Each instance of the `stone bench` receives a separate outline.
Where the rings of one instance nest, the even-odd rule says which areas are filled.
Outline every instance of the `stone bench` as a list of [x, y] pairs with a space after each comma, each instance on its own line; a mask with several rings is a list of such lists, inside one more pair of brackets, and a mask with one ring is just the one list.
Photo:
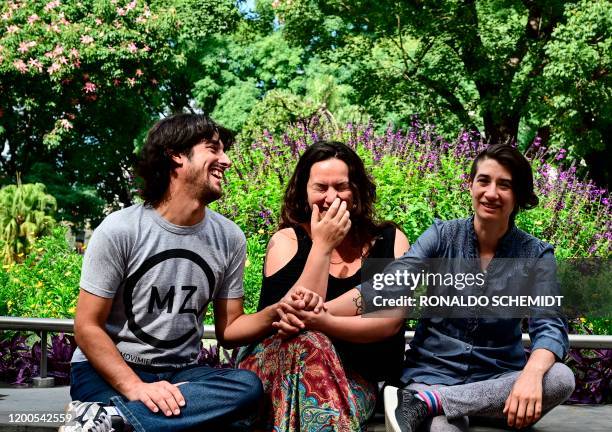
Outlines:
[[[0, 430], [4, 432], [43, 432], [57, 430], [60, 424], [31, 422], [21, 423], [10, 423], [9, 414], [59, 414], [64, 412], [66, 406], [70, 401], [69, 388], [65, 386], [49, 388], [26, 388], [0, 387]], [[612, 432], [612, 405], [598, 405], [596, 406], [559, 406], [546, 415], [532, 430], [539, 432]], [[383, 415], [377, 415], [368, 426], [368, 432], [385, 432], [384, 419]], [[470, 431], [484, 432], [499, 431], [500, 429], [480, 425], [470, 427]]]
[[[0, 431], [44, 431], [57, 430], [59, 424], [34, 422], [16, 423], [11, 421], [10, 414], [59, 414], [64, 412], [66, 406], [70, 401], [69, 388], [65, 386], [45, 388], [17, 388], [0, 385]], [[585, 405], [575, 406], [559, 406], [546, 415], [532, 430], [540, 432], [612, 432], [612, 405]], [[42, 339], [46, 340], [47, 332], [54, 331], [72, 332], [73, 320], [0, 317], [0, 329], [39, 331]], [[598, 336], [570, 335], [570, 345], [574, 348], [612, 348], [612, 336]], [[368, 432], [385, 432], [384, 417], [378, 413], [369, 424]], [[469, 430], [483, 432], [504, 430], [484, 425], [472, 425]], [[45, 374], [37, 383], [48, 386], [51, 381], [46, 379], [46, 358], [41, 358], [41, 369]], [[214, 326], [205, 326], [204, 338], [210, 340], [215, 338]], [[406, 332], [406, 341], [412, 340], [414, 332]], [[528, 335], [523, 335], [524, 345], [530, 345]], [[43, 348], [43, 357], [47, 354]]]

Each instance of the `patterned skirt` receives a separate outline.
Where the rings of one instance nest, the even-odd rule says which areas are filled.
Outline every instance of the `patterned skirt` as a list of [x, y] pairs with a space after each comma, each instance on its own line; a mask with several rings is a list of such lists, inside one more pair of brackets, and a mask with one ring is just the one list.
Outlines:
[[258, 427], [267, 431], [284, 432], [341, 432], [366, 431], [365, 424], [375, 409], [377, 390], [377, 384], [366, 380], [356, 373], [343, 368], [342, 362], [329, 338], [319, 332], [307, 331], [287, 340], [283, 340], [274, 334], [258, 344], [247, 347], [240, 354], [238, 367], [250, 370], [257, 374], [262, 381], [266, 399], [260, 417]]

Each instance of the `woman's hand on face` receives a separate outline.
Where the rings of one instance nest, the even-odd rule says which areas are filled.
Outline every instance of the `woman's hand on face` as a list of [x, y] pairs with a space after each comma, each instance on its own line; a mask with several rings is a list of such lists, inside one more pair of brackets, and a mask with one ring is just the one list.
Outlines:
[[313, 245], [320, 245], [324, 247], [327, 252], [331, 252], [334, 248], [340, 244], [351, 228], [350, 213], [347, 209], [347, 203], [339, 198], [336, 198], [323, 217], [321, 214], [318, 205], [314, 204], [311, 216], [311, 233]]

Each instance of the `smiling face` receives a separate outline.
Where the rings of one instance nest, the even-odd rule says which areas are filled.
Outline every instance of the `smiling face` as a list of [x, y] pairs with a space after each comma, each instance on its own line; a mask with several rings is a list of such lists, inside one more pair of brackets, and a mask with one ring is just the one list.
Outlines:
[[476, 217], [483, 223], [497, 222], [501, 224], [508, 224], [512, 213], [515, 207], [515, 197], [512, 186], [512, 176], [508, 169], [503, 166], [493, 159], [484, 159], [479, 162], [477, 168], [476, 173], [473, 180], [470, 184], [470, 193], [472, 197], [472, 202]]
[[192, 147], [191, 151], [189, 155], [179, 155], [177, 161], [182, 165], [175, 170], [178, 177], [183, 179], [184, 187], [201, 202], [206, 205], [220, 198], [222, 194], [222, 182], [225, 170], [231, 166], [231, 161], [225, 153], [223, 142], [216, 136], [209, 140], [204, 140]]
[[353, 203], [353, 194], [350, 187], [349, 176], [349, 169], [346, 163], [336, 157], [318, 162], [312, 165], [308, 182], [306, 186], [308, 204], [311, 210], [316, 203], [323, 215], [337, 197], [347, 202], [347, 209], [351, 210]]

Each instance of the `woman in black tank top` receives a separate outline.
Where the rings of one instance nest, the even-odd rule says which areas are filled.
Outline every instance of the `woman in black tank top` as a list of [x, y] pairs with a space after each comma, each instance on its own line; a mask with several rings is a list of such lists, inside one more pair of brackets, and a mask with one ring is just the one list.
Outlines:
[[281, 214], [280, 229], [271, 239], [267, 249], [259, 310], [286, 298], [294, 287], [303, 286], [325, 299], [326, 308], [317, 313], [283, 308], [278, 313], [284, 318], [273, 326], [280, 331], [241, 351], [239, 367], [252, 370], [261, 378], [268, 403], [261, 418], [261, 428], [278, 431], [337, 430], [361, 430], [374, 410], [377, 392], [377, 381], [394, 378], [401, 372], [404, 348], [402, 318], [363, 319], [359, 315], [360, 294], [356, 288], [367, 275], [361, 265], [366, 258], [395, 258], [408, 250], [408, 242], [404, 234], [392, 223], [375, 224], [372, 210], [376, 192], [359, 156], [346, 145], [335, 142], [319, 142], [308, 148], [299, 160], [285, 193]]

